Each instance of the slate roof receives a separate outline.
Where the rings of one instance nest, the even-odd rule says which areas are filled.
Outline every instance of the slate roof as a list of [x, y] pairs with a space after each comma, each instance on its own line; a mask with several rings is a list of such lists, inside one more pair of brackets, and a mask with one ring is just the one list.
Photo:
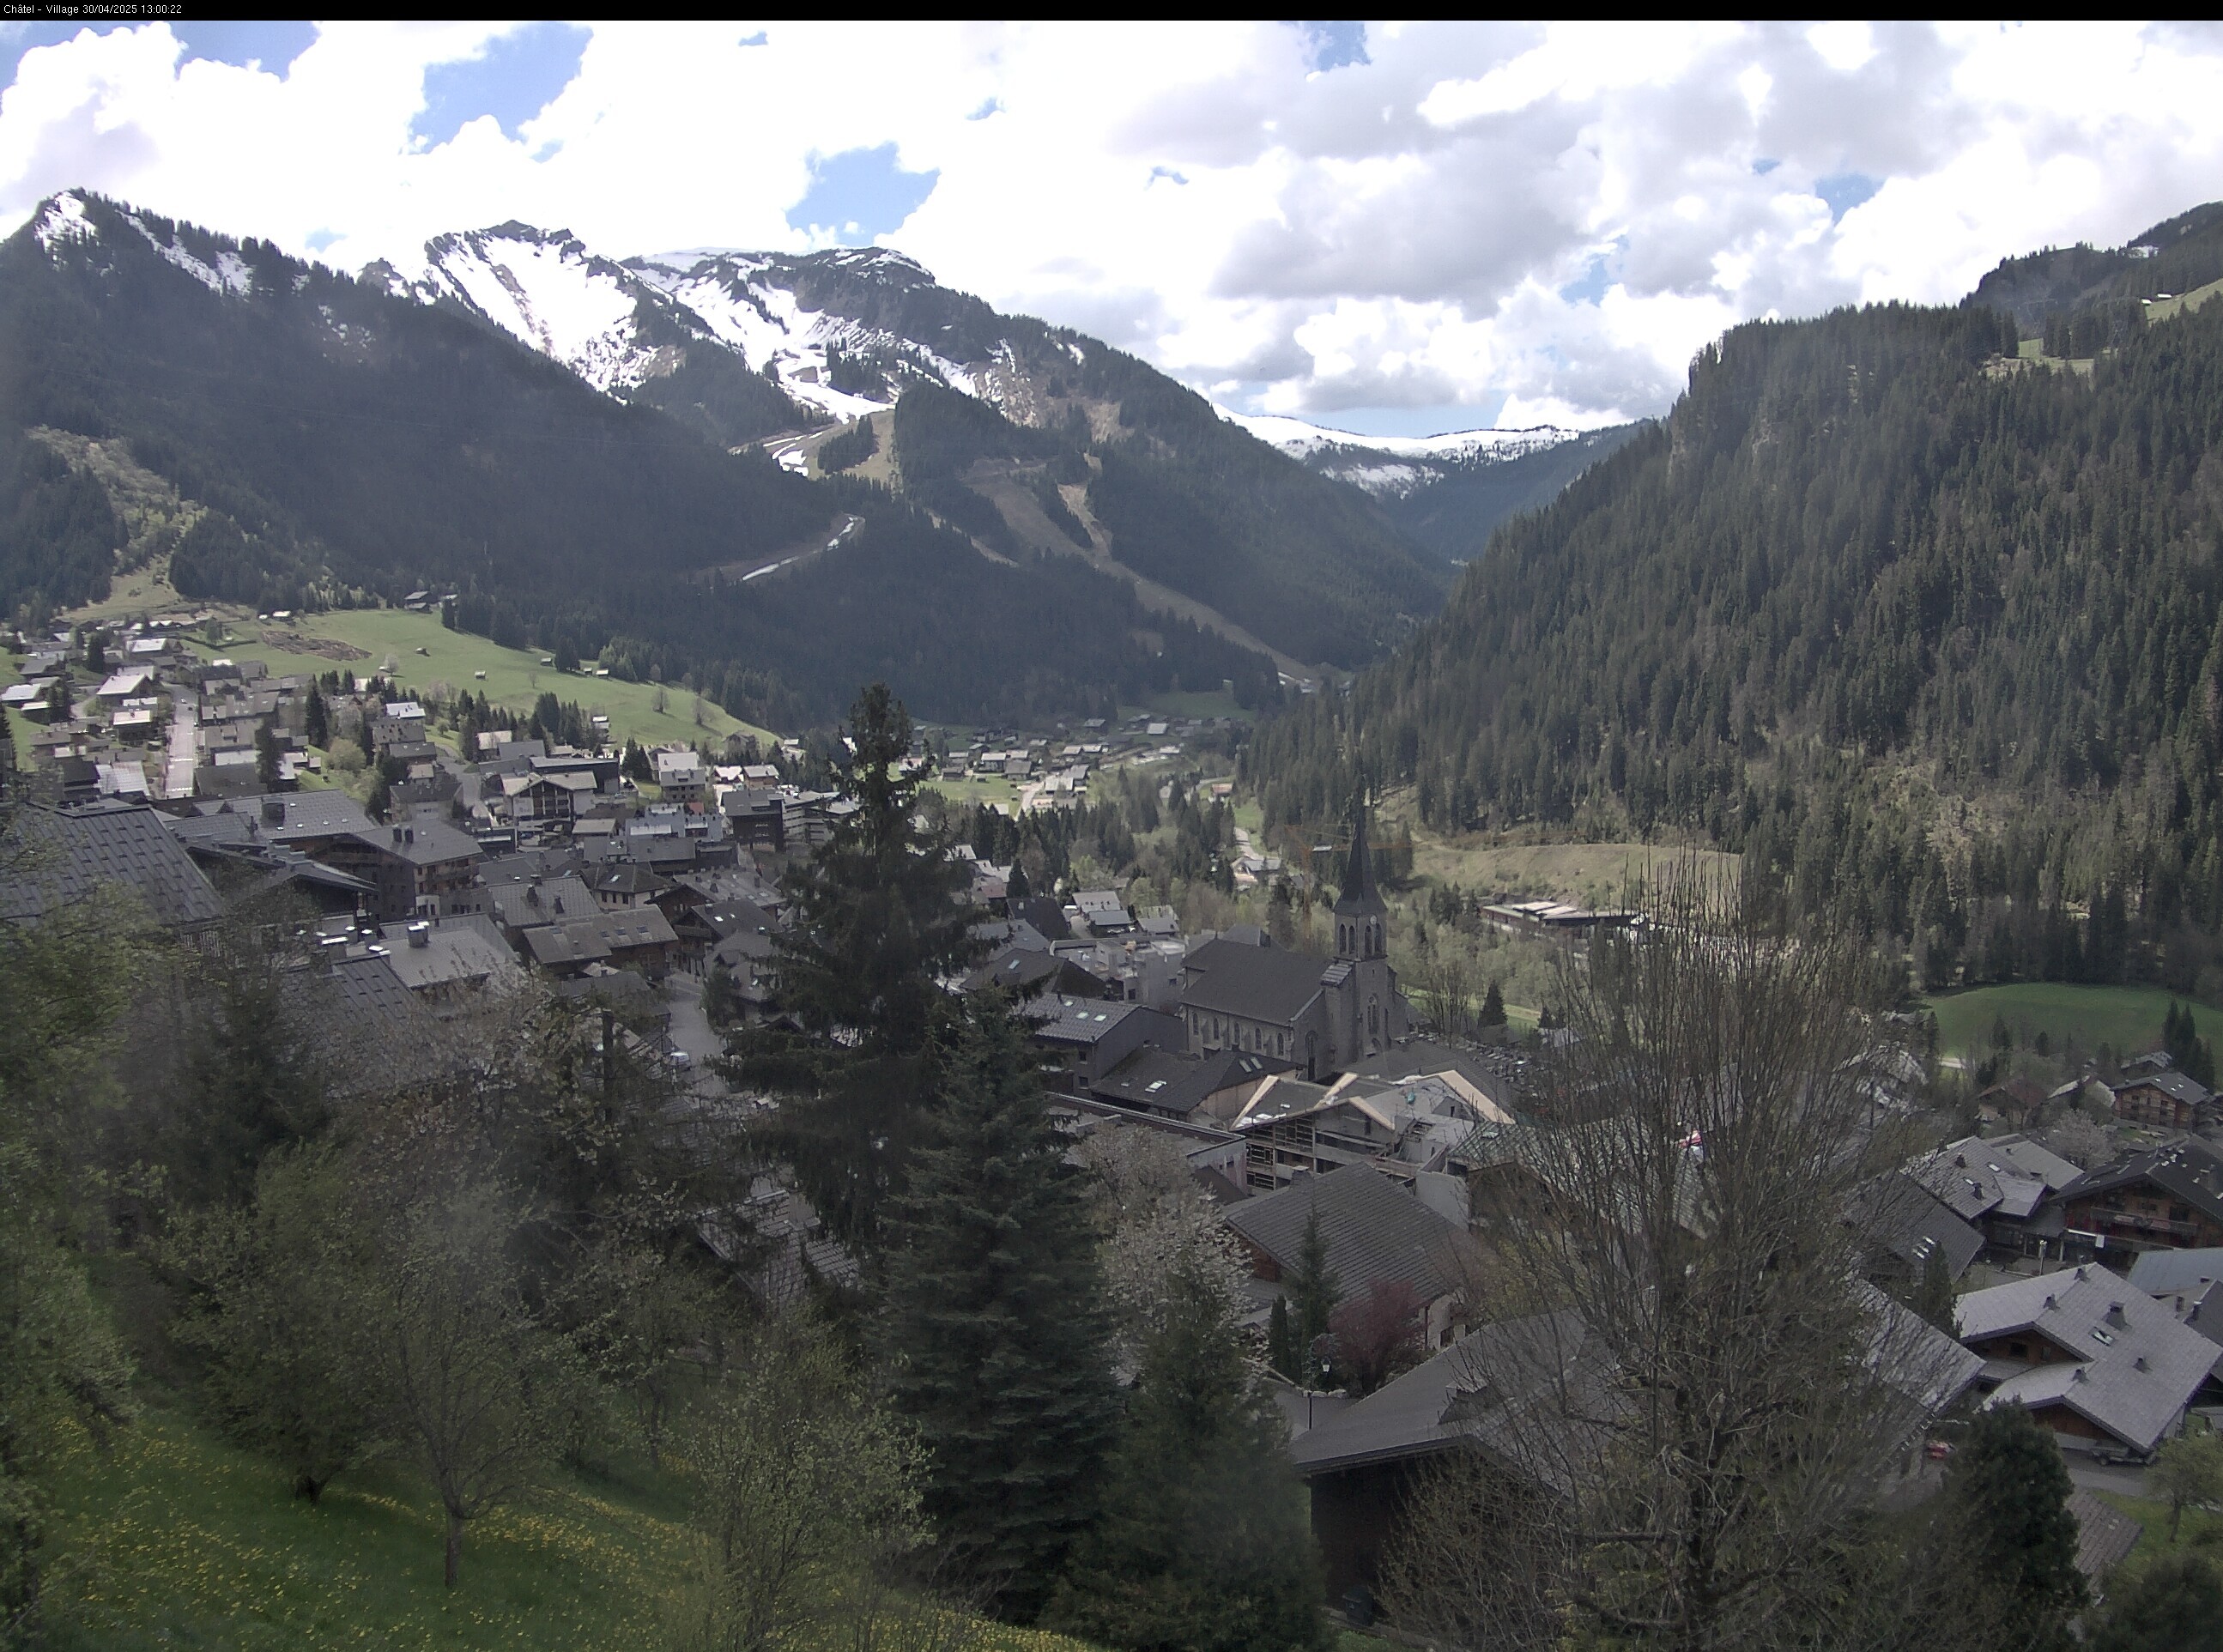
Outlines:
[[2142, 1533], [2142, 1523], [2101, 1500], [2094, 1492], [2081, 1486], [2073, 1491], [2067, 1505], [2079, 1529], [2075, 1563], [2078, 1570], [2095, 1586], [2131, 1553]]
[[1959, 1297], [1958, 1329], [1962, 1342], [1987, 1341], [2020, 1331], [2031, 1331], [2077, 1357], [2012, 1371], [1995, 1390], [1992, 1402], [2037, 1409], [2060, 1404], [2139, 1451], [2156, 1446], [2222, 1356], [2215, 1344], [2179, 1323], [2167, 1307], [2103, 1268], [2088, 1265], [2069, 1271], [2020, 1279]]
[[2173, 1071], [2163, 1071], [2131, 1079], [2113, 1088], [2117, 1096], [2141, 1088], [2157, 1089], [2177, 1101], [2197, 1108], [2214, 1099], [2213, 1092], [2182, 1072]]
[[488, 890], [490, 911], [504, 929], [519, 930], [590, 916], [601, 909], [584, 882], [576, 876], [566, 874], [534, 882], [494, 884]]
[[[381, 931], [391, 968], [407, 988], [417, 991], [460, 983], [505, 983], [522, 979], [514, 956], [492, 920], [475, 914], [385, 924]], [[411, 945], [410, 933], [421, 922], [424, 946]]]
[[1307, 1224], [1316, 1210], [1331, 1268], [1346, 1299], [1362, 1295], [1378, 1280], [1410, 1284], [1425, 1297], [1439, 1297], [1456, 1285], [1458, 1272], [1452, 1247], [1463, 1230], [1365, 1163], [1300, 1180], [1231, 1208], [1225, 1217], [1231, 1228], [1287, 1272], [1296, 1266]]
[[349, 835], [357, 841], [375, 846], [385, 853], [419, 865], [482, 858], [484, 851], [475, 838], [444, 821], [428, 817], [397, 822], [387, 826], [373, 826]]
[[1288, 1064], [1252, 1052], [1229, 1050], [1199, 1058], [1145, 1046], [1131, 1052], [1091, 1087], [1090, 1094], [1099, 1100], [1187, 1115], [1219, 1091], [1276, 1072], [1290, 1071]]
[[578, 919], [537, 926], [523, 932], [523, 939], [535, 963], [551, 966], [595, 962], [632, 947], [672, 944], [677, 938], [661, 912], [652, 906], [622, 910], [591, 913]]
[[2183, 1291], [2223, 1278], [2223, 1247], [2188, 1249], [2157, 1249], [2138, 1253], [2128, 1278], [2133, 1288], [2156, 1297]]
[[[1558, 1397], [1566, 1387], [1590, 1387], [1605, 1366], [1582, 1318], [1571, 1310], [1484, 1326], [1362, 1400], [1346, 1406], [1292, 1441], [1289, 1451], [1298, 1473], [1305, 1478], [1426, 1454], [1466, 1441], [1527, 1465], [1534, 1454], [1526, 1443], [1540, 1432], [1528, 1425], [1545, 1413], [1559, 1413]], [[1552, 1414], [1551, 1426], [1571, 1448], [1552, 1456], [1602, 1456], [1605, 1442], [1603, 1426], [1584, 1429]], [[1609, 1416], [1612, 1401], [1602, 1396], [1597, 1416]], [[1233, 1208], [1229, 1215], [1262, 1202], [1256, 1199]]]
[[1293, 1025], [1322, 989], [1322, 978], [1332, 961], [1321, 956], [1270, 946], [1247, 945], [1222, 938], [1206, 942], [1187, 955], [1181, 1002], [1186, 1006], [1274, 1025]]
[[9, 835], [9, 864], [0, 864], [0, 921], [32, 921], [107, 884], [119, 884], [137, 894], [157, 924], [173, 928], [190, 928], [213, 923], [222, 915], [222, 902], [205, 873], [164, 825], [164, 816], [144, 806], [106, 803], [68, 810], [29, 806], [19, 811]]
[[2223, 1222], [2223, 1157], [2202, 1140], [2189, 1137], [2179, 1139], [2093, 1172], [2075, 1188], [2075, 1197], [2104, 1194], [2147, 1180], [2169, 1192], [2216, 1221]]
[[1983, 1236], [1970, 1222], [1926, 1190], [1923, 1184], [1910, 1175], [1894, 1172], [1879, 1178], [1863, 1190], [1855, 1213], [1871, 1240], [1901, 1260], [1910, 1275], [1919, 1276], [1928, 1265], [1931, 1252], [1943, 1250], [1950, 1278], [1957, 1280], [1983, 1247]]
[[1048, 1041], [1093, 1046], [1134, 1014], [1151, 1014], [1146, 1006], [1095, 998], [1058, 995], [1036, 1006], [1036, 1012], [1049, 1017], [1035, 1028], [1034, 1037]]
[[[177, 820], [174, 828], [186, 837], [203, 831], [222, 831], [225, 827], [205, 824], [211, 821], [246, 821], [250, 833], [280, 844], [308, 838], [331, 838], [377, 830], [360, 803], [343, 791], [329, 789], [285, 794], [258, 794], [220, 802], [207, 800], [196, 804], [194, 814]], [[272, 805], [280, 819], [274, 821], [266, 818], [266, 807]]]

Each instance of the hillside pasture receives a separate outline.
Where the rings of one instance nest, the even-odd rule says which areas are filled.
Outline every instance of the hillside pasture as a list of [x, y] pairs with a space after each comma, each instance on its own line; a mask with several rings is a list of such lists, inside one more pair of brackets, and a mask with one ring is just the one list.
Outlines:
[[[2105, 1042], [2119, 1057], [2157, 1046], [2171, 993], [2153, 987], [2083, 985], [2054, 983], [2023, 983], [1980, 988], [1931, 997], [1926, 1006], [1938, 1019], [1940, 1053], [1979, 1058], [1992, 1049], [1994, 1025], [2004, 1019], [2018, 1045], [2027, 1047], [2042, 1030], [2057, 1052], [2071, 1040], [2088, 1054]], [[2201, 1036], [2223, 1045], [2223, 1010], [2189, 1003]]]
[[456, 692], [483, 693], [495, 706], [526, 713], [542, 692], [609, 717], [613, 742], [637, 739], [645, 744], [723, 741], [733, 732], [750, 733], [768, 744], [777, 738], [768, 732], [740, 722], [706, 700], [697, 725], [690, 692], [677, 684], [664, 689], [665, 708], [656, 710], [657, 685], [557, 670], [540, 652], [505, 648], [481, 637], [445, 628], [436, 615], [399, 609], [359, 609], [299, 615], [283, 622], [234, 619], [230, 639], [218, 647], [195, 641], [200, 656], [261, 660], [276, 674], [318, 672], [338, 669], [365, 677], [384, 670], [406, 688], [421, 691], [438, 682]]

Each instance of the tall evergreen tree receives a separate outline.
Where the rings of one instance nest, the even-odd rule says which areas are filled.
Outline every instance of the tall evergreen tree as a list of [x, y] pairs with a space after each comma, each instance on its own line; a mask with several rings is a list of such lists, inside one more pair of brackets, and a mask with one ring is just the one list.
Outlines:
[[950, 1566], [992, 1592], [1001, 1611], [1023, 1618], [1038, 1611], [1069, 1545], [1096, 1517], [1099, 1468], [1116, 1412], [1106, 1350], [1108, 1324], [1080, 1171], [1067, 1162], [1066, 1140], [1048, 1115], [1025, 1025], [1002, 1005], [982, 998], [944, 1012], [933, 1051], [938, 1116], [932, 1141], [920, 1150], [909, 1192], [898, 1202], [881, 1334], [890, 1359], [892, 1402], [917, 1428], [928, 1457], [925, 1506]]
[[312, 679], [305, 708], [305, 738], [309, 745], [321, 749], [328, 748], [331, 734], [328, 707], [318, 682]]
[[765, 1134], [768, 1146], [793, 1166], [803, 1190], [830, 1226], [848, 1241], [872, 1244], [918, 1136], [930, 1018], [943, 994], [939, 981], [977, 958], [983, 948], [970, 934], [973, 914], [958, 899], [967, 876], [938, 835], [921, 833], [914, 820], [923, 769], [910, 762], [910, 719], [885, 685], [872, 685], [854, 703], [848, 729], [853, 757], [840, 782], [844, 799], [855, 806], [806, 864], [791, 870], [783, 883], [794, 908], [794, 925], [775, 939], [779, 984], [777, 1004], [802, 1030], [771, 1022], [739, 1032], [729, 1047], [728, 1070], [742, 1083], [774, 1090], [784, 1102]]
[[1082, 1542], [1044, 1617], [1047, 1624], [1099, 1644], [1143, 1652], [1278, 1652], [1321, 1643], [1321, 1581], [1303, 1492], [1286, 1457], [1286, 1426], [1246, 1362], [1225, 1290], [1192, 1245], [1174, 1261], [1163, 1320], [1150, 1337], [1120, 1438], [1108, 1464], [1104, 1519]]
[[1328, 1335], [1332, 1318], [1341, 1298], [1340, 1283], [1329, 1264], [1326, 1241], [1316, 1208], [1309, 1215], [1301, 1238], [1296, 1266], [1292, 1271], [1284, 1292], [1292, 1304], [1293, 1350], [1301, 1370], [1288, 1373], [1308, 1387], [1317, 1387], [1323, 1375], [1317, 1350], [1320, 1339]]
[[1947, 1490], [1969, 1548], [1973, 1578], [1997, 1595], [1996, 1610], [2011, 1630], [2009, 1644], [2045, 1646], [2065, 1641], [2067, 1617], [2085, 1602], [2086, 1588], [2075, 1562], [2079, 1528], [2067, 1504], [2073, 1488], [2058, 1448], [2020, 1406], [2006, 1404], [1980, 1411], [1949, 1469]]

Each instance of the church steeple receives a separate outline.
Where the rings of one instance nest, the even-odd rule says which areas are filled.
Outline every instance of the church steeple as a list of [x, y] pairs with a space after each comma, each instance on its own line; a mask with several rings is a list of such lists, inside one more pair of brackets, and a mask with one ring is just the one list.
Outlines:
[[1352, 843], [1346, 866], [1342, 894], [1334, 908], [1338, 958], [1353, 960], [1385, 958], [1387, 908], [1377, 890], [1368, 839], [1366, 810], [1363, 799], [1357, 807]]

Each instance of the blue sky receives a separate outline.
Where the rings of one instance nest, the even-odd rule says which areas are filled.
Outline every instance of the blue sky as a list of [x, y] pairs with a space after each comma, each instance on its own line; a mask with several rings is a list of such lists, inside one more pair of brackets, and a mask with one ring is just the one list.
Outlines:
[[1956, 300], [1999, 258], [2049, 243], [2116, 243], [2223, 189], [2223, 31], [2206, 23], [1604, 23], [1256, 22], [1102, 23], [357, 22], [0, 23], [0, 233], [74, 185], [356, 268], [376, 257], [410, 266], [430, 236], [515, 219], [573, 231], [610, 256], [709, 245], [786, 249], [866, 242], [897, 246], [954, 286], [1131, 349], [1228, 405], [1386, 433], [1551, 420], [1591, 424], [1665, 409], [1697, 349], [1739, 320], [1881, 299]]

